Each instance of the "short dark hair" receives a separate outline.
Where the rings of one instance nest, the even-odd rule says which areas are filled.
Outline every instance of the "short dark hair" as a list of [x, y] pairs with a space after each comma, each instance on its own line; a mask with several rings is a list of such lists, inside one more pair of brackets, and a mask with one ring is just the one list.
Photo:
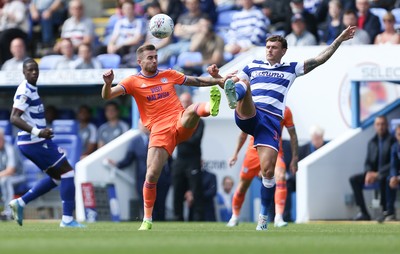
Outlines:
[[117, 102], [113, 101], [109, 101], [105, 104], [104, 108], [106, 108], [110, 106], [113, 106], [118, 112], [119, 110], [119, 106]]
[[37, 66], [37, 62], [32, 58], [29, 58], [23, 61], [23, 69], [25, 69], [28, 64], [35, 63]]
[[152, 44], [147, 44], [140, 46], [136, 51], [137, 58], [140, 58], [143, 53], [143, 52], [147, 51], [151, 51], [156, 50], [156, 47]]
[[279, 35], [271, 35], [273, 36], [269, 36], [266, 40], [266, 42], [271, 41], [271, 42], [275, 42], [277, 41], [281, 43], [282, 48], [283, 48], [287, 49], [288, 47], [287, 40], [283, 37]]

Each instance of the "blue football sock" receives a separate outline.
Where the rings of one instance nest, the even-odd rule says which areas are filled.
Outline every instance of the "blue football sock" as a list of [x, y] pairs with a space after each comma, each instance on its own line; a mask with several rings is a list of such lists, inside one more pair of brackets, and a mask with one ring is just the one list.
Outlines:
[[38, 182], [27, 192], [21, 197], [23, 201], [27, 204], [33, 200], [44, 194], [48, 192], [57, 186], [53, 179], [47, 176], [48, 177], [46, 177], [42, 179]]
[[267, 216], [272, 203], [273, 203], [273, 200], [275, 192], [275, 185], [271, 188], [267, 188], [263, 185], [261, 185], [261, 207], [260, 214]]
[[63, 207], [63, 215], [70, 216], [72, 216], [75, 208], [75, 190], [74, 177], [69, 177], [65, 178], [61, 178], [60, 191], [60, 196], [62, 201]]
[[239, 82], [235, 84], [235, 88], [237, 101], [241, 100], [245, 96], [247, 88], [245, 84], [240, 82]]

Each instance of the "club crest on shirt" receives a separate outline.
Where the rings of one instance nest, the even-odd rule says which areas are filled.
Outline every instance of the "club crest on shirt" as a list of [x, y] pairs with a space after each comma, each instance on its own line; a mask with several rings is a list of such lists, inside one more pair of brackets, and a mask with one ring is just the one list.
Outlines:
[[160, 82], [161, 80], [161, 83], [167, 83], [168, 81], [168, 79], [166, 78], [161, 78]]
[[23, 104], [25, 104], [28, 98], [26, 95], [21, 95], [19, 99], [19, 101]]

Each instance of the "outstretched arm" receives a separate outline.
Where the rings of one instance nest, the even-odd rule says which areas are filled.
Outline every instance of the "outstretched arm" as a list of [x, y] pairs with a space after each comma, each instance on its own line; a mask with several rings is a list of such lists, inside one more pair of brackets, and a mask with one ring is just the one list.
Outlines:
[[223, 88], [224, 83], [226, 79], [227, 78], [221, 78], [203, 77], [199, 77], [187, 76], [186, 83], [185, 81], [184, 85], [191, 86], [203, 87], [210, 86], [218, 85]]
[[333, 41], [331, 45], [330, 45], [317, 56], [317, 57], [306, 60], [304, 64], [304, 72], [305, 74], [309, 72], [326, 62], [335, 52], [338, 48], [342, 42], [350, 39], [354, 37], [354, 34], [356, 30], [356, 27], [354, 26], [351, 27], [349, 26]]
[[237, 158], [239, 153], [245, 142], [247, 138], [247, 136], [249, 135], [242, 131], [239, 136], [236, 148], [233, 155], [229, 160], [229, 166], [231, 167], [237, 162]]

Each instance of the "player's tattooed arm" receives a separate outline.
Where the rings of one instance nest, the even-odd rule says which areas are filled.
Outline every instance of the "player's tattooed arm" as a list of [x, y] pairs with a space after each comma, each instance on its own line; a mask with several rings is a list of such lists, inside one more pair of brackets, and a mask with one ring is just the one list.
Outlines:
[[203, 77], [199, 77], [187, 76], [186, 82], [184, 84], [188, 86], [204, 87], [216, 85], [220, 85], [224, 83], [224, 79], [222, 78]]
[[354, 26], [350, 26], [343, 30], [342, 33], [333, 41], [334, 42], [330, 45], [324, 50], [316, 57], [305, 61], [304, 66], [304, 73], [307, 73], [311, 71], [320, 65], [326, 62], [335, 52], [339, 47], [342, 42], [353, 38], [356, 31], [356, 27]]
[[304, 64], [304, 73], [307, 73], [326, 62], [334, 53], [337, 50], [341, 43], [340, 41], [335, 40], [335, 41], [321, 52], [317, 57], [306, 60]]

